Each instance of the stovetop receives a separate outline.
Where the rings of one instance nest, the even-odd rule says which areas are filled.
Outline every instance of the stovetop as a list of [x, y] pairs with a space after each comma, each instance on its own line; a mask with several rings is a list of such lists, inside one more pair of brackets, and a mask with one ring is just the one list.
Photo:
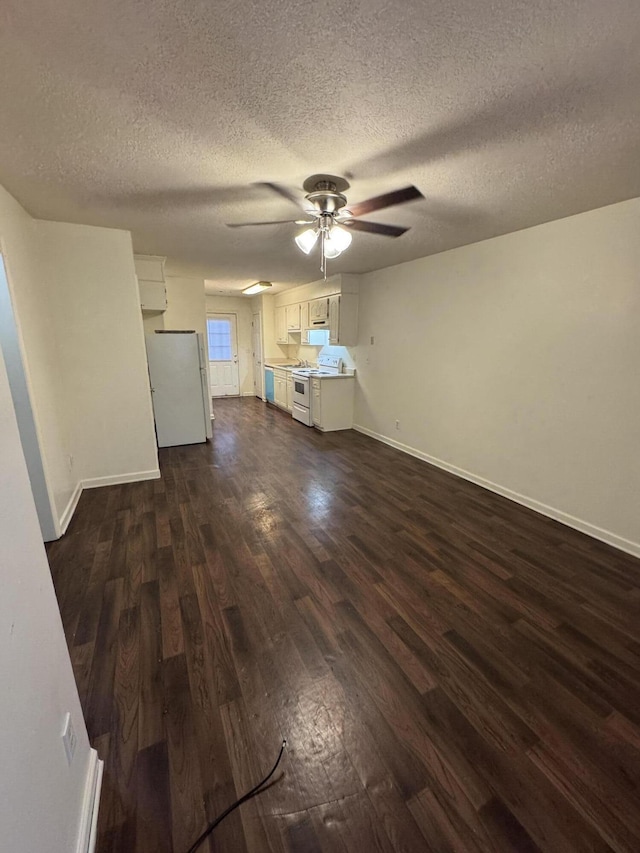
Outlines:
[[340, 374], [342, 369], [342, 360], [339, 356], [321, 355], [317, 358], [319, 367], [315, 368], [307, 368], [293, 369], [295, 374], [306, 376], [334, 376]]

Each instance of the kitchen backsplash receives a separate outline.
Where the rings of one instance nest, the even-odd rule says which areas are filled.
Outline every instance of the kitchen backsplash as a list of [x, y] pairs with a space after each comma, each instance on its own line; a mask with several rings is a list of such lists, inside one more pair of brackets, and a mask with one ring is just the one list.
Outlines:
[[330, 355], [338, 356], [343, 359], [344, 366], [348, 369], [355, 369], [356, 365], [355, 361], [348, 348], [341, 346], [326, 346], [324, 347], [294, 344], [290, 344], [285, 347], [280, 347], [286, 350], [286, 355], [290, 358], [296, 358], [302, 361], [307, 361], [311, 363], [315, 363], [320, 353]]

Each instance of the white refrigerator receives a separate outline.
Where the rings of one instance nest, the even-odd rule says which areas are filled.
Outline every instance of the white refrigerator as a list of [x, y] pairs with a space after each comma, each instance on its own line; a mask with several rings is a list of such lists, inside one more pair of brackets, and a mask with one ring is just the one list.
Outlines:
[[212, 434], [207, 367], [207, 356], [203, 336], [194, 332], [159, 332], [145, 336], [158, 448], [205, 442]]

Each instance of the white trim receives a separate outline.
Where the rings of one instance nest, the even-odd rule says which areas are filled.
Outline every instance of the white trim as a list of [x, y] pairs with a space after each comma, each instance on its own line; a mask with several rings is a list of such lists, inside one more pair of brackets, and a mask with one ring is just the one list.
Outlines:
[[159, 468], [146, 471], [138, 472], [132, 472], [128, 474], [114, 475], [102, 477], [85, 479], [78, 482], [68, 503], [60, 518], [58, 525], [58, 537], [65, 534], [72, 518], [83, 490], [105, 486], [130, 483], [155, 479], [159, 479], [161, 475]]
[[59, 536], [63, 536], [66, 531], [73, 516], [83, 489], [83, 484], [80, 480], [76, 485], [67, 505], [60, 517], [59, 524]]
[[362, 426], [354, 424], [353, 429], [405, 453], [420, 459], [448, 472], [478, 485], [537, 512], [636, 557], [640, 557], [640, 543], [636, 543], [569, 514], [479, 476], [381, 434]]
[[123, 484], [149, 480], [161, 478], [160, 469], [152, 469], [147, 471], [133, 472], [123, 474], [92, 478], [82, 480], [82, 488], [93, 488], [111, 485]]
[[97, 824], [104, 763], [98, 757], [97, 751], [92, 748], [89, 754], [89, 764], [85, 786], [77, 845], [76, 849], [77, 853], [94, 853], [97, 839]]
[[255, 394], [255, 390], [251, 391], [248, 391], [242, 392], [240, 396], [247, 397], [251, 397], [258, 396]]

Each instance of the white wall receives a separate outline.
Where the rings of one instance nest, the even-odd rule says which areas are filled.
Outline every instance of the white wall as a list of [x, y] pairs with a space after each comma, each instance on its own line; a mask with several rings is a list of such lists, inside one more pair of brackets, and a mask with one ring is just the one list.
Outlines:
[[238, 348], [240, 389], [240, 395], [254, 395], [251, 324], [254, 307], [252, 300], [246, 297], [227, 297], [206, 295], [206, 314], [221, 313], [231, 313], [237, 315]]
[[[50, 853], [69, 853], [76, 849], [84, 793], [93, 754], [90, 749], [33, 501], [18, 432], [3, 359], [0, 352], [0, 565], [2, 569], [2, 593], [0, 597], [0, 668], [4, 687], [0, 694], [0, 822], [3, 850], [12, 851], [46, 850]], [[71, 712], [77, 739], [75, 758], [68, 767], [61, 738], [64, 715]]]
[[47, 482], [56, 537], [60, 532], [60, 513], [56, 507], [65, 506], [75, 487], [74, 478], [66, 463], [71, 450], [62, 412], [62, 374], [57, 368], [58, 355], [57, 342], [49, 315], [49, 294], [42, 276], [37, 230], [38, 225], [4, 189], [0, 186], [0, 239], [12, 301], [17, 323], [26, 378], [45, 477]]
[[[120, 230], [38, 221], [37, 230], [42, 262], [42, 286], [48, 293], [49, 321], [57, 337], [59, 361], [56, 366], [61, 372], [63, 385], [63, 416], [72, 454], [74, 477], [89, 486], [149, 478], [159, 475], [143, 330], [130, 234]], [[57, 510], [63, 511], [62, 503], [56, 498]]]
[[0, 186], [0, 239], [22, 352], [26, 381], [57, 535], [65, 529], [83, 485], [96, 485], [159, 476], [141, 315], [129, 232], [34, 220]]
[[635, 553], [640, 553], [640, 456], [637, 445], [640, 434], [640, 198], [365, 275], [361, 279], [356, 423], [366, 430], [412, 448], [417, 453], [480, 479], [546, 512]]
[[42, 535], [45, 542], [57, 538], [58, 532], [54, 519], [51, 496], [48, 489], [30, 396], [18, 327], [16, 321], [3, 258], [0, 253], [0, 348], [3, 354], [22, 445]]

